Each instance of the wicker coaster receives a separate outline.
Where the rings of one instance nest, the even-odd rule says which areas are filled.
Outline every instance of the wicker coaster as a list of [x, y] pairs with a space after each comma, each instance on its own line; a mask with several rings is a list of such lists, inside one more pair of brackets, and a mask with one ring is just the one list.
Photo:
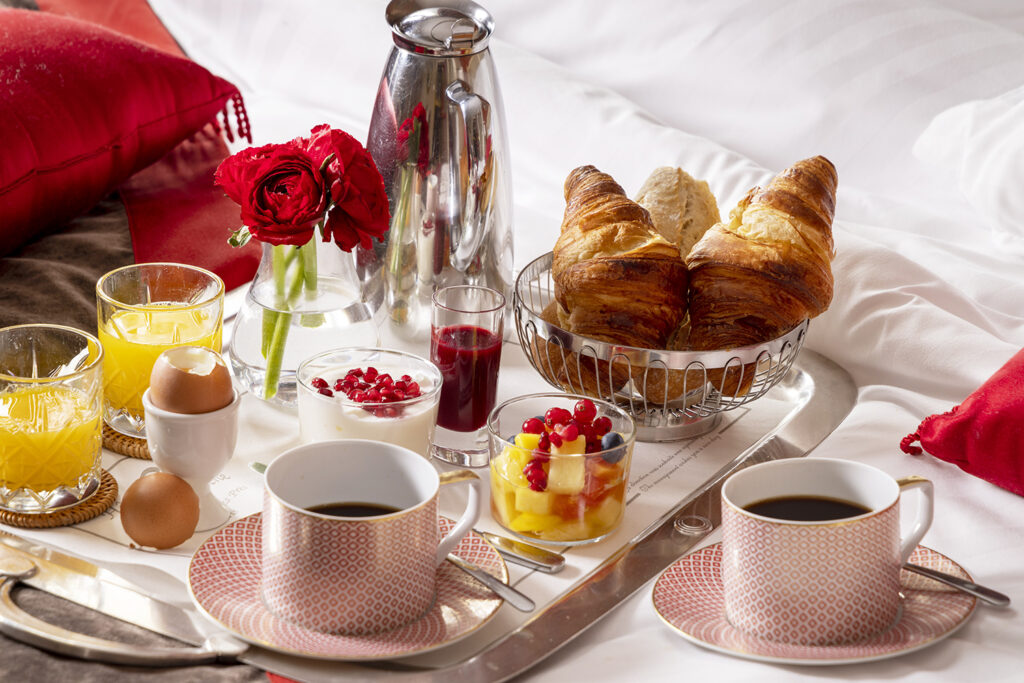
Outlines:
[[101, 479], [97, 491], [86, 500], [75, 506], [47, 513], [26, 514], [4, 510], [0, 510], [0, 523], [17, 527], [33, 529], [68, 526], [89, 520], [105, 512], [117, 499], [118, 485], [113, 476], [104, 469], [101, 469]]
[[119, 454], [139, 459], [149, 460], [151, 459], [146, 440], [127, 436], [118, 432], [106, 424], [103, 424], [103, 446], [109, 450]]

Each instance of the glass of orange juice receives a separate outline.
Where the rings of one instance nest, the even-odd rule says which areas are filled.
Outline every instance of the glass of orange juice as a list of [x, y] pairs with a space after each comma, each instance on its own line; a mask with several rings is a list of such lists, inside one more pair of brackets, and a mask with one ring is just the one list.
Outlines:
[[99, 487], [101, 451], [102, 381], [103, 348], [95, 337], [74, 329], [58, 325], [32, 324], [0, 328], [0, 509], [23, 513], [43, 513], [77, 504], [92, 495]]
[[96, 285], [99, 337], [106, 354], [104, 373], [104, 420], [113, 429], [130, 437], [145, 438], [145, 427], [142, 395], [148, 387], [152, 368], [158, 356], [167, 349], [183, 345], [204, 346], [219, 352], [221, 348], [223, 323], [224, 285], [219, 276], [200, 268], [176, 263], [144, 263], [113, 270], [100, 278]]

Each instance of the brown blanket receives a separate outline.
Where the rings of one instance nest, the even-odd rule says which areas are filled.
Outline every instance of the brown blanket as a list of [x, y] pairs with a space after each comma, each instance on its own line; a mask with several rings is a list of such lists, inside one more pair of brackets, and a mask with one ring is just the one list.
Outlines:
[[102, 201], [88, 213], [77, 218], [63, 230], [40, 238], [7, 257], [0, 258], [0, 327], [26, 323], [61, 323], [96, 335], [97, 317], [94, 290], [97, 279], [111, 269], [131, 264], [133, 256], [127, 218], [123, 203], [114, 195]]

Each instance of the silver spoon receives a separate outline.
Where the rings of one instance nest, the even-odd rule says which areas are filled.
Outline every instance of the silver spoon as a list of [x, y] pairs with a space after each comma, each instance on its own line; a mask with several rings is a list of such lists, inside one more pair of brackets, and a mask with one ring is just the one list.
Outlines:
[[516, 609], [525, 612], [533, 611], [535, 607], [534, 601], [513, 587], [474, 565], [453, 554], [449, 554], [446, 559], [454, 565], [484, 585]]
[[998, 607], [1007, 607], [1010, 603], [1010, 598], [1004, 594], [966, 579], [925, 567], [905, 562], [903, 569], [929, 578], [973, 596], [990, 605]]

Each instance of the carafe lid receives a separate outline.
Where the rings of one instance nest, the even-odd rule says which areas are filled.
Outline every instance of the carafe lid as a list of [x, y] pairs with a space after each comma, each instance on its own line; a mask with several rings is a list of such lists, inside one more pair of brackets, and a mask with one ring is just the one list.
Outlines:
[[392, 0], [386, 10], [386, 18], [392, 29], [394, 42], [401, 48], [421, 54], [436, 56], [454, 56], [471, 54], [485, 50], [494, 24], [493, 17], [481, 6], [469, 0]]

